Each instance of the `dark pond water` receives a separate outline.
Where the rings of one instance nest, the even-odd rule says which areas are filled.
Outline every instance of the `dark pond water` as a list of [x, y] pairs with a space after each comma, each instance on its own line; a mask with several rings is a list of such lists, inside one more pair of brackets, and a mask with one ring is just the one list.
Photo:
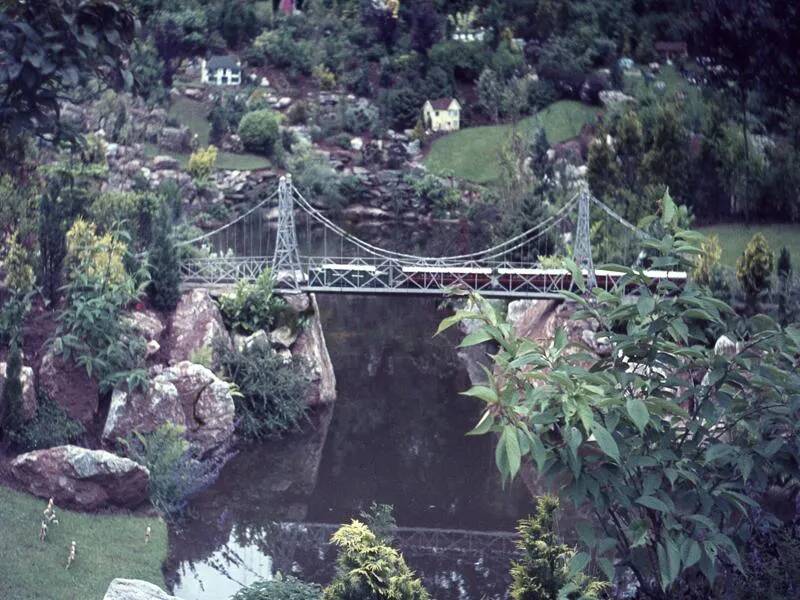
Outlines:
[[336, 525], [352, 519], [374, 502], [392, 504], [399, 528], [397, 545], [437, 600], [504, 598], [508, 581], [509, 539], [488, 532], [512, 532], [517, 519], [530, 510], [530, 499], [521, 483], [503, 490], [494, 462], [494, 441], [488, 437], [465, 437], [479, 416], [481, 403], [458, 394], [470, 386], [465, 367], [455, 348], [459, 338], [457, 331], [433, 338], [438, 322], [448, 314], [435, 298], [320, 296], [318, 300], [327, 342], [337, 379], [338, 398], [333, 408], [313, 415], [304, 432], [247, 448], [225, 466], [217, 483], [193, 499], [189, 520], [171, 532], [171, 554], [168, 572], [175, 594], [185, 600], [225, 600], [242, 586], [282, 571], [325, 585], [333, 575], [335, 551], [327, 542]]

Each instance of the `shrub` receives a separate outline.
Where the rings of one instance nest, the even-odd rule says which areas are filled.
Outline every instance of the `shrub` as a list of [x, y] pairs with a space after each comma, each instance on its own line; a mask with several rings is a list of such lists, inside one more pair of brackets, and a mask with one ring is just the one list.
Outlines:
[[85, 429], [81, 423], [70, 418], [65, 411], [43, 393], [38, 396], [38, 409], [34, 418], [10, 432], [12, 441], [21, 451], [28, 451], [53, 447], [73, 443], [79, 440], [85, 434]]
[[152, 224], [162, 202], [158, 196], [151, 193], [108, 191], [97, 196], [90, 206], [89, 213], [92, 222], [101, 232], [109, 232], [115, 228], [121, 227], [129, 234], [133, 246], [137, 248], [145, 248], [149, 242], [152, 231]]
[[238, 133], [245, 148], [251, 151], [268, 156], [272, 156], [275, 150], [276, 143], [279, 139], [279, 122], [276, 113], [266, 109], [246, 113], [239, 122]]
[[737, 262], [737, 277], [745, 292], [750, 299], [756, 298], [770, 287], [770, 278], [774, 265], [774, 257], [765, 238], [761, 233], [756, 233], [748, 244], [743, 254]]
[[332, 90], [336, 85], [336, 78], [335, 74], [323, 65], [316, 65], [312, 71], [312, 75], [317, 84], [324, 90]]
[[[132, 387], [143, 385], [147, 374], [143, 369], [143, 358], [145, 354], [145, 341], [135, 334], [129, 322], [120, 318], [123, 310], [140, 297], [142, 289], [123, 267], [128, 248], [119, 234], [97, 235], [93, 226], [79, 219], [68, 234], [67, 264], [69, 268], [65, 307], [60, 316], [60, 322], [53, 344], [55, 352], [85, 368], [88, 375], [99, 381], [101, 391], [109, 391], [122, 380]], [[146, 274], [140, 273], [140, 278], [146, 281]]]
[[335, 578], [324, 592], [324, 600], [353, 600], [357, 599], [384, 600], [428, 600], [429, 596], [421, 582], [407, 566], [401, 554], [394, 549], [381, 543], [370, 529], [361, 522], [353, 520], [351, 524], [342, 526], [333, 536], [331, 542], [339, 548]]
[[697, 255], [692, 272], [694, 280], [698, 283], [703, 285], [707, 285], [711, 282], [713, 273], [718, 266], [722, 253], [722, 249], [717, 235], [710, 235], [701, 245], [701, 253]]
[[189, 496], [211, 481], [219, 467], [218, 461], [201, 461], [189, 443], [184, 438], [186, 428], [172, 423], [165, 423], [153, 432], [145, 435], [136, 432], [121, 442], [125, 454], [133, 460], [146, 467], [150, 471], [149, 494], [152, 505], [167, 517], [175, 517], [184, 511]]
[[459, 208], [461, 196], [458, 190], [448, 186], [439, 177], [429, 174], [427, 174], [420, 178], [413, 177], [409, 179], [413, 187], [415, 194], [419, 201], [431, 207], [436, 215], [440, 216], [449, 211]]
[[387, 116], [388, 120], [392, 127], [402, 130], [403, 129], [413, 127], [419, 116], [422, 106], [424, 100], [420, 94], [410, 87], [403, 87], [402, 86], [390, 90], [383, 95], [383, 107]]
[[528, 88], [528, 103], [532, 111], [540, 110], [548, 106], [558, 100], [558, 92], [552, 82], [542, 79], [531, 82]]
[[584, 600], [596, 599], [607, 586], [590, 580], [581, 575], [570, 573], [569, 565], [576, 553], [566, 545], [560, 542], [556, 533], [556, 516], [559, 506], [559, 499], [549, 496], [542, 496], [537, 499], [537, 508], [536, 515], [520, 520], [518, 526], [519, 539], [516, 543], [522, 557], [517, 561], [512, 562], [511, 570], [512, 582], [509, 595], [514, 600], [572, 600], [579, 597]]
[[158, 218], [148, 256], [148, 266], [150, 281], [147, 290], [148, 296], [154, 308], [161, 310], [172, 310], [176, 307], [180, 297], [181, 271], [180, 254], [175, 242], [172, 224], [172, 217], [168, 208], [164, 203]]
[[23, 245], [19, 243], [17, 232], [14, 232], [9, 238], [4, 249], [5, 256], [1, 263], [5, 274], [4, 281], [6, 288], [16, 295], [23, 296], [32, 291], [34, 286], [34, 273], [32, 265], [32, 258]]
[[349, 105], [344, 110], [344, 115], [342, 120], [344, 128], [351, 133], [358, 134], [365, 132], [371, 132], [378, 126], [380, 117], [378, 109], [371, 104], [365, 101], [359, 101]]
[[236, 385], [239, 393], [234, 396], [237, 420], [237, 429], [242, 436], [248, 439], [259, 439], [295, 428], [305, 416], [307, 409], [305, 401], [308, 383], [306, 379], [295, 365], [287, 363], [266, 344], [254, 344], [240, 352], [220, 345], [216, 350], [222, 370], [228, 379]]
[[202, 182], [206, 181], [211, 174], [217, 158], [218, 152], [216, 146], [210, 145], [204, 149], [199, 149], [192, 153], [188, 162], [187, 170], [194, 180]]
[[292, 104], [286, 112], [287, 120], [290, 125], [305, 125], [307, 122], [309, 117], [308, 112], [308, 104], [304, 101], [299, 101]]
[[124, 262], [127, 246], [120, 236], [110, 233], [98, 235], [94, 224], [79, 218], [73, 225], [67, 233], [67, 242], [66, 267], [68, 271], [68, 279], [73, 280], [79, 277], [85, 277], [93, 286], [107, 285], [111, 288], [121, 288], [127, 283], [129, 276], [125, 268]]
[[228, 329], [245, 334], [252, 334], [259, 330], [271, 328], [279, 317], [287, 314], [286, 310], [287, 304], [280, 296], [274, 294], [271, 271], [265, 269], [253, 284], [241, 279], [236, 285], [233, 292], [220, 296], [219, 303], [223, 318]]
[[[742, 568], [740, 553], [753, 533], [751, 515], [768, 508], [763, 499], [772, 482], [788, 482], [800, 457], [794, 440], [800, 391], [793, 357], [800, 351], [800, 338], [795, 328], [783, 329], [765, 314], [744, 321], [727, 305], [712, 297], [707, 288], [653, 281], [637, 270], [625, 269], [625, 278], [613, 291], [587, 290], [578, 267], [568, 259], [564, 264], [572, 273], [581, 294], [563, 293], [579, 307], [574, 319], [596, 318], [611, 348], [605, 358], [572, 351], [566, 331], [560, 328], [546, 347], [514, 335], [489, 302], [474, 296], [476, 311], [461, 311], [441, 324], [440, 331], [466, 319], [477, 319], [481, 326], [461, 346], [495, 339], [500, 350], [493, 358], [497, 372], [487, 386], [478, 386], [466, 393], [484, 400], [488, 406], [473, 434], [499, 433], [496, 455], [499, 470], [508, 479], [518, 473], [524, 457], [532, 462], [540, 475], [561, 483], [559, 494], [575, 503], [577, 511], [595, 511], [602, 528], [589, 520], [575, 524], [583, 549], [572, 561], [577, 571], [593, 557], [610, 581], [614, 576], [614, 563], [630, 566], [640, 586], [640, 594], [657, 599], [668, 599], [681, 577], [698, 571], [712, 586], [721, 567]], [[676, 230], [644, 245], [655, 253], [654, 262], [674, 270], [689, 270], [702, 238], [695, 232]], [[679, 218], [675, 205], [665, 196], [661, 223], [669, 232]], [[725, 334], [729, 343], [719, 343]]]
[[305, 583], [291, 576], [284, 578], [278, 574], [275, 579], [268, 581], [259, 581], [238, 591], [230, 600], [322, 600], [322, 589], [319, 585]]

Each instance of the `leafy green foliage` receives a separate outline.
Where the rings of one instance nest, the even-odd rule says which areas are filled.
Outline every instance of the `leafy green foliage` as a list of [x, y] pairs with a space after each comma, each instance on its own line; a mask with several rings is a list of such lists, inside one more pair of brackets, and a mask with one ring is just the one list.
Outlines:
[[332, 537], [331, 543], [339, 548], [335, 578], [324, 592], [325, 600], [426, 600], [430, 597], [419, 580], [408, 567], [398, 551], [381, 543], [372, 531], [365, 525], [354, 519], [351, 524], [342, 526]]
[[[460, 311], [442, 323], [442, 330], [463, 319], [477, 319], [482, 326], [472, 339], [496, 339], [500, 349], [494, 360], [498, 374], [486, 385], [466, 392], [487, 402], [487, 410], [474, 433], [498, 433], [497, 464], [504, 477], [515, 477], [523, 459], [534, 461], [537, 471], [578, 507], [595, 510], [599, 521], [583, 525], [582, 544], [610, 580], [614, 561], [633, 570], [645, 595], [665, 599], [682, 574], [699, 571], [712, 583], [722, 565], [742, 569], [740, 552], [751, 530], [748, 518], [770, 483], [796, 477], [799, 455], [791, 440], [797, 435], [800, 383], [792, 358], [800, 349], [800, 329], [784, 328], [761, 314], [743, 323], [726, 304], [712, 297], [707, 289], [688, 283], [681, 287], [665, 281], [654, 283], [638, 270], [613, 266], [625, 274], [615, 291], [587, 290], [577, 269], [572, 269], [585, 296], [563, 294], [580, 307], [575, 318], [596, 318], [613, 349], [606, 359], [569, 349], [566, 333], [559, 331], [549, 346], [517, 337], [489, 303], [476, 296], [474, 312]], [[659, 256], [652, 261], [656, 269], [689, 270], [703, 237], [691, 231], [678, 231], [646, 244]], [[723, 334], [739, 342], [735, 350], [714, 350], [716, 338]], [[662, 219], [666, 227], [677, 213], [666, 205]], [[623, 299], [632, 292], [638, 299], [634, 304]]]
[[10, 438], [14, 445], [22, 451], [27, 451], [53, 447], [78, 442], [86, 432], [81, 423], [69, 417], [66, 412], [53, 401], [45, 395], [40, 394], [38, 400], [38, 407], [36, 415], [33, 419], [23, 424], [19, 423], [17, 427], [10, 431]]
[[519, 538], [516, 544], [523, 558], [512, 563], [511, 569], [512, 583], [509, 594], [513, 600], [566, 600], [578, 598], [586, 600], [595, 600], [608, 585], [591, 580], [579, 572], [581, 563], [586, 564], [589, 556], [584, 553], [577, 553], [559, 541], [556, 531], [556, 519], [559, 506], [558, 499], [550, 496], [542, 496], [537, 499], [537, 510], [535, 515], [521, 520], [518, 525]]
[[322, 590], [319, 585], [305, 583], [291, 576], [284, 578], [278, 574], [275, 579], [268, 581], [259, 581], [238, 591], [231, 600], [322, 600]]
[[275, 153], [280, 134], [279, 122], [276, 113], [268, 109], [262, 109], [244, 114], [238, 126], [238, 133], [245, 148], [249, 150], [269, 157]]
[[186, 508], [188, 497], [208, 482], [217, 468], [213, 461], [201, 461], [185, 438], [185, 428], [171, 423], [166, 423], [153, 432], [145, 435], [136, 432], [121, 442], [125, 452], [131, 459], [148, 468], [150, 473], [149, 492], [151, 502], [161, 513], [170, 518], [179, 516]]
[[[142, 385], [147, 377], [144, 369], [145, 341], [135, 334], [129, 322], [121, 318], [122, 311], [141, 296], [143, 285], [138, 285], [133, 277], [128, 274], [123, 263], [128, 250], [122, 234], [116, 233], [98, 236], [91, 225], [79, 220], [70, 232], [67, 264], [70, 269], [66, 289], [66, 305], [59, 316], [60, 322], [53, 344], [56, 352], [84, 367], [89, 376], [97, 379], [103, 392], [124, 381], [130, 388]], [[146, 281], [146, 276], [142, 273], [139, 278]]]
[[4, 58], [0, 73], [0, 120], [6, 136], [14, 137], [27, 132], [39, 135], [46, 133], [64, 133], [58, 122], [59, 104], [65, 98], [80, 102], [80, 94], [94, 88], [89, 83], [94, 77], [116, 86], [129, 85], [132, 79], [126, 65], [128, 46], [133, 40], [135, 29], [134, 15], [129, 8], [108, 0], [85, 2], [77, 0], [35, 0], [27, 2], [5, 3], [0, 16], [0, 53]]
[[287, 303], [279, 296], [274, 293], [272, 277], [270, 270], [264, 270], [253, 284], [243, 279], [239, 281], [233, 291], [220, 297], [219, 303], [222, 314], [228, 329], [245, 334], [250, 334], [262, 329], [270, 329], [282, 315], [286, 314]]
[[305, 401], [308, 382], [296, 366], [287, 363], [266, 344], [255, 343], [241, 352], [220, 345], [217, 349], [220, 365], [227, 378], [237, 386], [239, 393], [234, 396], [237, 420], [237, 429], [242, 436], [249, 439], [259, 439], [295, 428], [305, 416], [307, 409]]
[[151, 303], [156, 309], [168, 311], [175, 308], [180, 298], [181, 270], [180, 253], [175, 241], [170, 211], [165, 202], [161, 208], [154, 230], [148, 256], [148, 266], [150, 281], [147, 287], [147, 293]]

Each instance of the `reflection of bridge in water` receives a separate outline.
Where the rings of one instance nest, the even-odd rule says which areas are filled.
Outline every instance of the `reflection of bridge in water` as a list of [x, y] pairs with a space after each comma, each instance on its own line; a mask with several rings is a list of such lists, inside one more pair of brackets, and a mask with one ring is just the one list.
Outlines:
[[[557, 297], [561, 291], [578, 291], [571, 270], [543, 266], [543, 258], [557, 252], [570, 254], [590, 284], [609, 290], [615, 287], [623, 276], [620, 271], [594, 270], [595, 261], [609, 262], [620, 257], [608, 249], [591, 248], [591, 210], [598, 216], [597, 226], [612, 227], [614, 248], [626, 247], [621, 256], [639, 255], [643, 240], [649, 236], [583, 190], [551, 215], [524, 232], [483, 250], [446, 256], [422, 256], [378, 247], [346, 231], [327, 217], [293, 186], [290, 177], [283, 177], [275, 192], [242, 215], [215, 230], [183, 243], [188, 251], [182, 265], [185, 285], [227, 287], [240, 280], [253, 280], [270, 268], [278, 286], [290, 290], [321, 293], [442, 295], [457, 290], [478, 292], [489, 297]], [[316, 254], [298, 244], [296, 214], [305, 218], [307, 230], [311, 225], [322, 230], [322, 253]], [[666, 279], [680, 283], [687, 277], [684, 272], [652, 271], [645, 272], [655, 281]], [[276, 202], [277, 206], [277, 227], [273, 238], [264, 213]]]
[[[471, 556], [476, 558], [492, 556], [510, 559], [516, 554], [516, 534], [509, 532], [496, 532], [405, 527], [391, 528], [392, 545], [405, 554], [423, 555], [428, 554], [436, 555], [441, 554]], [[331, 537], [340, 525], [316, 523], [276, 523], [270, 533], [283, 542], [311, 545], [319, 547], [328, 545]]]
[[[463, 600], [477, 598], [500, 600], [507, 597], [510, 562], [516, 556], [515, 533], [405, 527], [391, 529], [392, 546], [400, 551], [409, 566], [422, 580], [427, 590], [438, 600]], [[337, 548], [330, 543], [330, 538], [340, 525], [298, 522], [277, 522], [264, 526], [233, 531], [228, 543], [205, 561], [205, 567], [240, 587], [276, 573], [293, 574], [305, 580], [327, 585], [334, 577]]]

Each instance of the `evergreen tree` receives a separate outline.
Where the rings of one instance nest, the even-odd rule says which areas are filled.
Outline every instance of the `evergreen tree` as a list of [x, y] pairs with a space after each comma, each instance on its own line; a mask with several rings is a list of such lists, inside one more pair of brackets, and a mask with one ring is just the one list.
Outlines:
[[774, 266], [774, 256], [765, 238], [761, 233], [756, 233], [748, 244], [743, 254], [737, 262], [736, 275], [745, 293], [747, 301], [746, 310], [755, 311], [761, 295], [770, 288], [770, 279]]
[[579, 574], [571, 575], [568, 564], [575, 554], [567, 545], [560, 543], [556, 530], [556, 516], [559, 506], [558, 498], [550, 496], [542, 496], [538, 498], [536, 515], [521, 520], [518, 525], [519, 538], [516, 544], [522, 557], [517, 561], [512, 562], [511, 570], [512, 582], [509, 594], [513, 600], [551, 600], [595, 599], [605, 589], [604, 585]]
[[154, 229], [149, 258], [149, 268], [151, 280], [148, 289], [148, 295], [154, 307], [160, 310], [173, 310], [176, 306], [180, 297], [180, 285], [181, 281], [180, 264], [180, 259], [172, 231], [172, 221], [167, 206], [165, 202], [160, 208], [158, 222]]
[[22, 361], [22, 355], [18, 335], [12, 338], [7, 359], [5, 378], [5, 382], [0, 399], [0, 436], [6, 437], [15, 433], [21, 425], [22, 385], [21, 381]]
[[781, 280], [786, 280], [790, 277], [792, 272], [791, 257], [789, 249], [784, 246], [781, 250], [777, 263], [777, 271], [778, 275]]

